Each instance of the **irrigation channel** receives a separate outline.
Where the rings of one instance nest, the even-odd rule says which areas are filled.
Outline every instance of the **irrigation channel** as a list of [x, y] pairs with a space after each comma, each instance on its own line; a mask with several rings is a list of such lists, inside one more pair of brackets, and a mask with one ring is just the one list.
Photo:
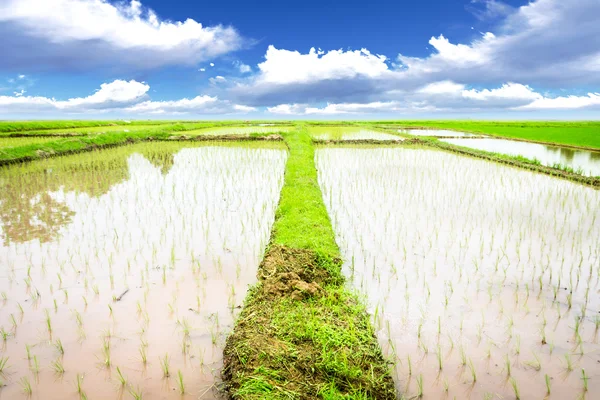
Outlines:
[[[455, 154], [430, 142], [403, 138], [398, 134], [361, 127], [295, 127], [262, 126], [205, 128], [180, 132], [169, 141], [154, 141], [0, 167], [0, 399], [189, 398], [283, 399], [506, 398], [593, 399], [600, 391], [600, 299], [600, 191], [574, 182], [576, 175], [563, 172], [561, 179], [524, 169]], [[194, 137], [250, 136], [280, 134], [284, 141], [194, 142]]]

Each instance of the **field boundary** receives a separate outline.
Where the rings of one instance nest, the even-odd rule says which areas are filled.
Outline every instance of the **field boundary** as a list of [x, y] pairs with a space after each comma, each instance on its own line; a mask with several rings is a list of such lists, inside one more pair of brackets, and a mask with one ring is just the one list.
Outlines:
[[374, 399], [391, 400], [397, 397], [388, 362], [384, 359], [365, 307], [356, 295], [347, 289], [341, 270], [342, 261], [318, 182], [314, 156], [314, 147], [308, 133], [301, 131], [283, 134], [290, 152], [286, 167], [285, 178], [269, 244], [257, 274], [259, 281], [248, 293], [243, 309], [227, 342], [224, 352], [224, 368], [222, 373], [227, 393], [231, 399]]

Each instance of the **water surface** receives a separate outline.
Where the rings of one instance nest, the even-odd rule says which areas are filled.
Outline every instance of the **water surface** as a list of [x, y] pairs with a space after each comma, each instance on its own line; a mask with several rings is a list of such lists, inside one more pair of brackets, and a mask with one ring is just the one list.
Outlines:
[[505, 154], [515, 156], [521, 156], [531, 159], [538, 159], [543, 165], [552, 166], [559, 164], [569, 167], [576, 171], [579, 170], [585, 175], [592, 176], [600, 176], [600, 152], [585, 150], [573, 149], [564, 147], [517, 141], [486, 138], [488, 139], [440, 139], [443, 141], [453, 144], [480, 150]]
[[[453, 399], [515, 398], [508, 377], [507, 360], [523, 399], [546, 398], [545, 374], [552, 379], [552, 399], [575, 399], [583, 392], [581, 368], [591, 375], [597, 376], [600, 348], [596, 323], [600, 309], [600, 269], [600, 192], [566, 181], [485, 161], [433, 150], [398, 148], [321, 148], [316, 151], [318, 179], [344, 261], [343, 271], [354, 288], [365, 295], [383, 351], [394, 362], [394, 375], [399, 393], [408, 399], [417, 394], [417, 377], [423, 378], [424, 399]], [[589, 379], [589, 394], [600, 392], [600, 380]], [[566, 370], [567, 358], [572, 361], [572, 371]]]
[[[282, 184], [287, 151], [272, 143], [266, 149], [257, 144], [221, 146], [172, 143], [146, 143], [132, 146], [0, 168], [0, 294], [0, 327], [10, 332], [6, 341], [0, 344], [0, 357], [10, 357], [0, 398], [13, 399], [24, 398], [19, 382], [24, 377], [32, 383], [34, 399], [52, 400], [78, 398], [73, 387], [78, 375], [84, 375], [83, 388], [89, 398], [129, 398], [128, 389], [119, 385], [115, 367], [119, 367], [131, 387], [142, 390], [144, 399], [216, 398], [225, 336], [232, 326], [249, 284], [255, 283], [257, 267], [268, 240]], [[175, 390], [178, 371], [183, 374], [187, 392], [183, 397]], [[171, 377], [164, 378], [159, 359], [168, 355]], [[26, 344], [39, 366], [39, 372], [32, 373], [33, 359], [27, 361]], [[56, 375], [51, 364], [59, 360], [66, 372]], [[64, 356], [56, 348], [57, 339], [63, 343]], [[52, 329], [46, 326], [49, 317]]]

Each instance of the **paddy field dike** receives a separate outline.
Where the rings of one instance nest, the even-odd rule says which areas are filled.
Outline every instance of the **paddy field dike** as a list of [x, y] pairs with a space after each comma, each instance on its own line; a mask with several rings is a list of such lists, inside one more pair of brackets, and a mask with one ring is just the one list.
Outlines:
[[357, 121], [114, 121], [0, 122], [0, 399], [556, 399], [594, 399], [600, 395], [600, 124], [592, 122]]

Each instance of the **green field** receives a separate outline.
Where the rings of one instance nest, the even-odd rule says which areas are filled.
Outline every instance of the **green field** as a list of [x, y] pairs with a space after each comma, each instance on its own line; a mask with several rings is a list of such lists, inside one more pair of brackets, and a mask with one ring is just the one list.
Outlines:
[[531, 141], [551, 143], [573, 146], [600, 149], [600, 122], [502, 122], [480, 121], [396, 121], [376, 122], [380, 126], [415, 127], [422, 127], [447, 129], [485, 134], [509, 138], [522, 139]]

